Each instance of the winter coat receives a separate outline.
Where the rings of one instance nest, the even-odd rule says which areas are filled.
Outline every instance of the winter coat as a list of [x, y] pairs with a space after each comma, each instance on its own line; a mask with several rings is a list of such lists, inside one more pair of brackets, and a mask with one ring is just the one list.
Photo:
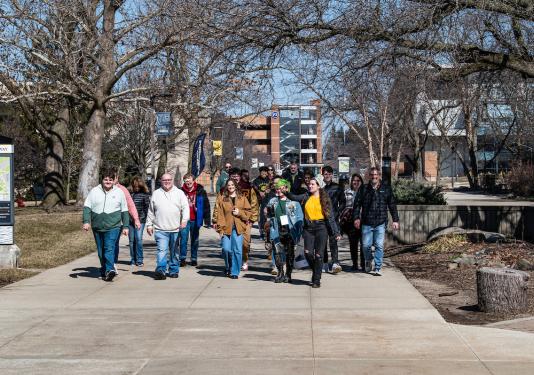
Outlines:
[[[211, 210], [210, 203], [208, 198], [207, 193], [202, 184], [197, 184], [196, 191], [196, 200], [195, 198], [196, 213], [195, 222], [196, 226], [200, 228], [204, 223], [205, 227], [210, 225], [210, 214]], [[182, 185], [181, 190], [187, 195], [187, 190]]]
[[234, 206], [230, 197], [227, 197], [223, 194], [219, 194], [216, 201], [214, 211], [213, 223], [217, 225], [217, 232], [224, 235], [231, 235], [234, 225], [238, 234], [243, 234], [247, 229], [247, 223], [250, 219], [251, 213], [251, 207], [249, 202], [245, 196], [239, 194], [235, 199], [235, 207], [239, 209], [239, 213], [236, 217], [231, 213]]
[[353, 221], [357, 219], [361, 219], [361, 224], [374, 227], [386, 223], [388, 219], [388, 210], [390, 211], [393, 222], [398, 222], [399, 218], [397, 208], [391, 187], [388, 185], [380, 184], [375, 190], [369, 182], [363, 189], [357, 200], [355, 202], [353, 213]]
[[[287, 215], [289, 224], [289, 232], [295, 244], [298, 243], [302, 234], [304, 222], [304, 216], [302, 208], [298, 202], [286, 199], [285, 214]], [[279, 220], [276, 219], [275, 210], [279, 203], [279, 197], [274, 197], [268, 202], [267, 207], [270, 213], [269, 215], [270, 225], [270, 239], [275, 244], [280, 241], [280, 235]]]

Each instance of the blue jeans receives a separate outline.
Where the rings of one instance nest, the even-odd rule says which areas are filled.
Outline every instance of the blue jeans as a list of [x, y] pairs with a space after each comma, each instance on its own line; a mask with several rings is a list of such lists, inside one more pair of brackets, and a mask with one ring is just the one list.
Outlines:
[[189, 221], [186, 227], [180, 230], [180, 260], [186, 260], [187, 255], [187, 251], [188, 237], [190, 237], [191, 245], [191, 260], [196, 261], [197, 259], [199, 243], [199, 231], [200, 229], [197, 225], [195, 220]]
[[145, 224], [141, 222], [141, 229], [136, 229], [134, 225], [129, 225], [129, 244], [131, 261], [130, 264], [133, 265], [138, 265], [143, 264], [144, 257], [143, 254], [143, 232]]
[[[179, 261], [177, 255], [177, 246], [180, 233], [178, 232], [173, 232], [155, 231], [155, 237], [157, 248], [157, 254], [156, 259], [157, 263], [156, 268], [156, 272], [167, 273], [167, 265], [168, 263], [169, 274], [179, 274]], [[166, 259], [169, 255], [169, 261]]]
[[230, 271], [232, 276], [238, 276], [240, 272], [242, 264], [243, 235], [238, 235], [236, 229], [234, 228], [231, 235], [223, 235], [222, 240], [222, 246], [223, 250], [226, 269], [228, 271]]
[[93, 231], [100, 263], [100, 272], [103, 277], [108, 271], [115, 269], [114, 268], [115, 249], [117, 240], [120, 236], [121, 228], [120, 227], [105, 231]]
[[386, 224], [385, 223], [375, 227], [364, 225], [362, 227], [362, 243], [364, 255], [366, 261], [372, 260], [371, 247], [373, 245], [375, 249], [374, 258], [374, 266], [376, 270], [380, 270], [382, 266], [383, 253], [384, 249], [384, 244]]

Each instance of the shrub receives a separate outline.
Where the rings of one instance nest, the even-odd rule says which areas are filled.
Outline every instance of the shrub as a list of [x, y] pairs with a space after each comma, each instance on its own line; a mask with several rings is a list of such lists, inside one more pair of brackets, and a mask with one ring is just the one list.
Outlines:
[[515, 195], [525, 197], [534, 197], [534, 165], [531, 163], [518, 163], [512, 167], [510, 171], [506, 177], [506, 181], [511, 190]]
[[446, 201], [441, 187], [431, 186], [416, 181], [404, 179], [397, 179], [392, 183], [393, 191], [397, 204], [415, 204], [438, 205], [446, 205]]

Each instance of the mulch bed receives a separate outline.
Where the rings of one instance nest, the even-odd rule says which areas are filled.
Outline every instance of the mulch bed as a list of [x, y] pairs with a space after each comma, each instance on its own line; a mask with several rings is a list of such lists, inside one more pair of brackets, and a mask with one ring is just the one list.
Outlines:
[[[525, 259], [534, 265], [534, 244], [530, 243], [517, 241], [504, 243], [471, 243], [467, 241], [456, 248], [437, 252], [426, 251], [423, 245], [404, 248], [391, 248], [387, 250], [386, 254], [411, 282], [437, 309], [447, 322], [463, 324], [474, 324], [478, 325], [534, 315], [534, 272], [528, 271], [530, 275], [528, 294], [529, 302], [529, 310], [524, 314], [519, 315], [509, 314], [493, 314], [480, 312], [477, 307], [476, 270], [484, 264], [502, 264], [508, 267], [515, 267], [518, 260]], [[448, 269], [454, 258], [463, 255], [476, 257], [478, 265], [463, 265], [454, 269]]]

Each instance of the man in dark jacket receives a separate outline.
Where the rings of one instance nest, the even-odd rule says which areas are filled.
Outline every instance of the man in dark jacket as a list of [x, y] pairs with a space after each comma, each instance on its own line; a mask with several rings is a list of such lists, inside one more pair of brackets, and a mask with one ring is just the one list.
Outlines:
[[180, 267], [186, 266], [187, 248], [188, 237], [190, 237], [191, 243], [191, 266], [197, 266], [199, 241], [199, 231], [203, 223], [206, 227], [210, 227], [210, 205], [207, 194], [202, 185], [196, 183], [193, 174], [187, 173], [183, 178], [184, 183], [181, 188], [184, 192], [189, 202], [190, 218], [186, 227], [180, 230]]
[[397, 209], [392, 190], [389, 185], [381, 184], [379, 171], [377, 167], [372, 167], [369, 172], [370, 181], [363, 191], [354, 207], [353, 217], [354, 221], [354, 225], [356, 229], [362, 228], [362, 246], [365, 257], [365, 272], [371, 271], [371, 245], [375, 247], [373, 275], [381, 276], [381, 272], [385, 234], [388, 218], [388, 209], [390, 213], [393, 221], [392, 226], [394, 230], [399, 230], [399, 218]]
[[299, 166], [297, 162], [292, 162], [288, 170], [283, 173], [282, 178], [290, 182], [291, 186], [290, 192], [293, 194], [302, 194], [302, 187], [304, 183], [304, 178], [303, 174], [299, 170]]
[[257, 178], [253, 180], [253, 186], [256, 193], [257, 197], [260, 202], [259, 221], [259, 226], [260, 238], [264, 241], [264, 233], [263, 229], [266, 221], [266, 217], [263, 211], [267, 203], [265, 198], [268, 194], [271, 181], [268, 176], [268, 167], [263, 166], [259, 168], [260, 175]]
[[[325, 166], [322, 170], [323, 180], [325, 184], [324, 189], [328, 194], [332, 203], [332, 214], [339, 228], [339, 216], [342, 210], [345, 206], [345, 195], [343, 190], [337, 183], [333, 182], [333, 169], [329, 166]], [[325, 271], [331, 270], [333, 274], [340, 273], [341, 269], [338, 258], [338, 245], [335, 236], [329, 234], [329, 245], [332, 262], [331, 267], [328, 263], [328, 252], [325, 251], [323, 260], [325, 269]]]

